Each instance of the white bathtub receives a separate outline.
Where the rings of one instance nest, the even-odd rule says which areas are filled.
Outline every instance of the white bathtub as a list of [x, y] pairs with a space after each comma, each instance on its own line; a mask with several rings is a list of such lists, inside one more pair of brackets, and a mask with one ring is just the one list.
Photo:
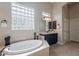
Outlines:
[[42, 41], [40, 40], [26, 40], [28, 41], [23, 41], [12, 44], [10, 46], [6, 47], [4, 51], [5, 55], [14, 55], [26, 53], [30, 51], [34, 50], [38, 48], [42, 45]]

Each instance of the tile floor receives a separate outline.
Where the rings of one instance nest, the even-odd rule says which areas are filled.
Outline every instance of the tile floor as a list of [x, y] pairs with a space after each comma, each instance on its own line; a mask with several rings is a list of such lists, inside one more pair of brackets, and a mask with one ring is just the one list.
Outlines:
[[79, 56], [79, 42], [68, 42], [63, 45], [60, 45], [56, 44], [51, 46], [50, 49], [50, 56]]

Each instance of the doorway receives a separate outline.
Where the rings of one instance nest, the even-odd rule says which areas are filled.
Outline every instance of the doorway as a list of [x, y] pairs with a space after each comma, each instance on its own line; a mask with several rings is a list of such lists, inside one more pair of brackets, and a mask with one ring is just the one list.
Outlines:
[[62, 38], [63, 36], [63, 39], [64, 42], [70, 41], [74, 41], [79, 42], [79, 3], [77, 2], [71, 3], [73, 2], [69, 3], [63, 6], [62, 12], [63, 16], [62, 15], [63, 21], [62, 19], [63, 26], [62, 33], [63, 31], [62, 35], [63, 34]]

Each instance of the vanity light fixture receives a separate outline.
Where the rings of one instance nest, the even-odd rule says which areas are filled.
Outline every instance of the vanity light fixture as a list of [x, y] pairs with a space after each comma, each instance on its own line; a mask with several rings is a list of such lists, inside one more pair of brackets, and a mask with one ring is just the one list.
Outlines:
[[51, 21], [51, 17], [45, 17], [47, 16], [43, 17], [43, 20], [47, 21]]

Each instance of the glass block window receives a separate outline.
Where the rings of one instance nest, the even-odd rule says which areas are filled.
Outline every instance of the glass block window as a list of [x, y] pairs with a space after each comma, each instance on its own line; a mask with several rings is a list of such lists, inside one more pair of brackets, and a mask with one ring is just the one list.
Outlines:
[[12, 21], [12, 26], [11, 24], [12, 30], [34, 30], [34, 9], [32, 8], [28, 8], [24, 6], [17, 3], [11, 3], [11, 7]]

